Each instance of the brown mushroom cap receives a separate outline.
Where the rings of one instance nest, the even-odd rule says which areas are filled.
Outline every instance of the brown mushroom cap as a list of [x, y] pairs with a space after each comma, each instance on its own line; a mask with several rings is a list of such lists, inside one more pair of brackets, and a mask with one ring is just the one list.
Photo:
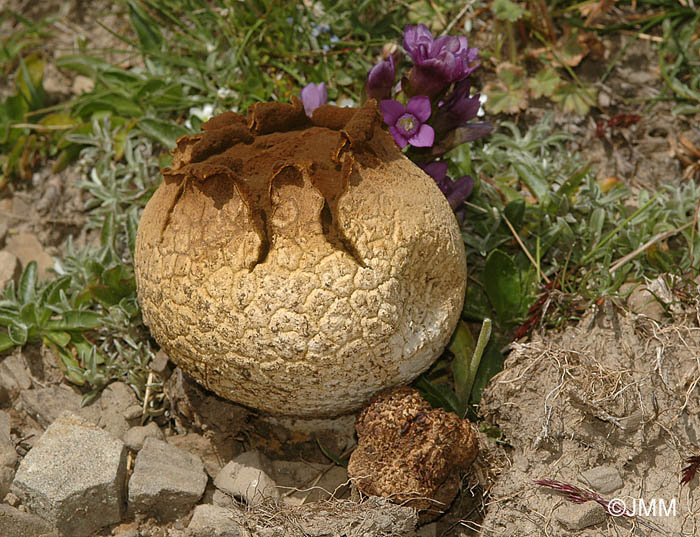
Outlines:
[[416, 390], [408, 387], [399, 387], [380, 394], [358, 417], [355, 425], [358, 437], [358, 446], [351, 455], [348, 466], [348, 474], [360, 491], [369, 496], [389, 497], [393, 502], [415, 508], [423, 513], [419, 516], [423, 522], [433, 519], [447, 509], [459, 491], [461, 476], [469, 467], [478, 454], [477, 438], [468, 421], [442, 409], [432, 409]]
[[135, 273], [144, 319], [170, 358], [198, 381], [221, 396], [272, 414], [308, 417], [327, 417], [352, 412], [385, 387], [409, 382], [429, 366], [445, 347], [460, 315], [465, 292], [466, 268], [463, 242], [453, 212], [432, 179], [401, 154], [390, 135], [381, 128], [381, 120], [374, 100], [358, 110], [323, 105], [308, 120], [298, 99], [291, 104], [257, 103], [247, 117], [225, 112], [202, 125], [203, 133], [179, 138], [171, 167], [163, 170], [164, 180], [144, 210], [136, 240]]

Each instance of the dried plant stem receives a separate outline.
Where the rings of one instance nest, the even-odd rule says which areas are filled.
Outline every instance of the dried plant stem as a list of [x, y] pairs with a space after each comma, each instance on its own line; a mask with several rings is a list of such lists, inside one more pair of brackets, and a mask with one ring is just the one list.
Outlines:
[[666, 239], [692, 226], [695, 222], [691, 221], [675, 229], [657, 234], [644, 244], [630, 253], [624, 256], [610, 266], [609, 272], [612, 274], [623, 265], [643, 252], [652, 245], [658, 242]]
[[508, 218], [503, 214], [502, 216], [510, 230], [515, 239], [530, 261], [537, 271], [538, 279], [540, 278], [544, 279], [547, 284], [551, 283], [550, 279], [546, 275], [541, 272], [539, 264], [535, 260], [525, 245], [520, 238], [517, 232], [514, 227], [510, 222]]

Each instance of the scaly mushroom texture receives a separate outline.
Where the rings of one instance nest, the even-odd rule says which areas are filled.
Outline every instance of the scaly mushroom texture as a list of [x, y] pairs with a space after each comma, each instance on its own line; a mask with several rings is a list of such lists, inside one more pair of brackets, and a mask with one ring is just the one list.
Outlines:
[[389, 497], [393, 502], [415, 508], [420, 511], [420, 521], [427, 522], [442, 514], [450, 505], [459, 491], [462, 474], [466, 472], [478, 453], [477, 437], [468, 421], [442, 409], [434, 409], [412, 388], [401, 386], [382, 393], [358, 416], [355, 426], [358, 438], [358, 445], [351, 455], [348, 466], [348, 474], [362, 493], [371, 496]]
[[140, 304], [153, 336], [176, 364], [206, 387], [221, 396], [271, 414], [304, 417], [330, 417], [352, 412], [385, 387], [409, 382], [430, 365], [446, 345], [462, 310], [466, 279], [465, 253], [458, 226], [449, 205], [433, 181], [401, 153], [388, 133], [383, 130], [375, 100], [358, 109], [322, 106], [308, 119], [298, 98], [290, 104], [256, 103], [245, 118], [228, 111], [203, 124], [199, 134], [179, 138], [172, 165], [162, 171], [164, 179], [143, 212], [136, 241], [135, 270]]

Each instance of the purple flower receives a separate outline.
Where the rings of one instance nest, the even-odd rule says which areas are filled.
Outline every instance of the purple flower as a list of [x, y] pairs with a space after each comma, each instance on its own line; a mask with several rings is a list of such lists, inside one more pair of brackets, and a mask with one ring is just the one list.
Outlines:
[[409, 75], [408, 82], [408, 88], [411, 94], [425, 94], [432, 97], [436, 95], [450, 84], [464, 79], [477, 68], [478, 49], [469, 47], [466, 37], [444, 36], [434, 39], [431, 33], [426, 26], [421, 24], [417, 26], [406, 25], [403, 46], [415, 64]]
[[327, 103], [328, 99], [327, 90], [324, 82], [319, 83], [321, 84], [309, 83], [301, 91], [301, 98], [306, 114], [310, 117], [315, 109], [322, 105]]
[[389, 55], [389, 59], [381, 61], [372, 68], [368, 75], [366, 88], [367, 96], [378, 100], [387, 99], [391, 96], [391, 92], [395, 79], [395, 64], [393, 55]]
[[433, 145], [435, 134], [433, 128], [425, 123], [431, 114], [431, 107], [429, 98], [425, 96], [417, 96], [410, 99], [405, 107], [399, 102], [395, 100], [384, 100], [379, 104], [385, 122], [389, 127], [390, 132], [398, 145], [402, 148], [409, 144], [415, 147], [429, 147]]
[[440, 135], [462, 126], [476, 117], [480, 106], [479, 94], [470, 97], [470, 85], [469, 81], [465, 79], [455, 85], [454, 89], [444, 102], [440, 103], [436, 112], [434, 122], [435, 131]]
[[474, 187], [474, 179], [470, 176], [464, 176], [454, 181], [446, 175], [448, 164], [444, 162], [433, 162], [429, 163], [418, 163], [419, 166], [429, 175], [433, 178], [440, 189], [447, 199], [453, 211], [459, 209], [467, 198], [468, 199], [472, 192]]

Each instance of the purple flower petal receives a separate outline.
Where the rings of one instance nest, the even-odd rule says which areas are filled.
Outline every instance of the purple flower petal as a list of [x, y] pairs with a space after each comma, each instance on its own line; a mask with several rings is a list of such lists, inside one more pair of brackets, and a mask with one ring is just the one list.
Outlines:
[[417, 26], [411, 25], [407, 25], [404, 32], [404, 37], [403, 44], [404, 48], [415, 62], [417, 57], [420, 53], [421, 46], [422, 47], [428, 48], [433, 41], [432, 34], [425, 24], [421, 24]]
[[404, 47], [414, 63], [414, 67], [411, 71], [408, 80], [408, 88], [411, 95], [423, 94], [432, 97], [438, 94], [452, 83], [465, 79], [477, 66], [478, 49], [469, 49], [467, 38], [445, 35], [434, 39], [429, 30], [423, 25], [416, 26], [408, 25], [404, 33]]
[[301, 90], [301, 98], [306, 114], [310, 117], [315, 109], [322, 105], [327, 103], [328, 99], [327, 93], [327, 89], [324, 82], [319, 83], [321, 84], [309, 83]]
[[401, 133], [395, 126], [390, 126], [389, 130], [395, 141], [400, 148], [404, 148], [409, 142]]
[[419, 167], [420, 167], [438, 183], [445, 179], [448, 167], [448, 164], [444, 162], [431, 162], [429, 163], [418, 163]]
[[406, 106], [406, 112], [407, 112], [413, 115], [422, 123], [426, 121], [431, 116], [431, 110], [430, 99], [426, 96], [421, 95], [413, 97], [409, 100]]
[[399, 101], [393, 100], [384, 100], [380, 102], [380, 109], [386, 124], [391, 126], [395, 125], [398, 120], [406, 111], [403, 105]]
[[471, 194], [473, 190], [475, 182], [473, 178], [467, 175], [459, 178], [453, 182], [451, 180], [450, 191], [445, 194], [453, 210], [454, 210], [461, 206]]
[[367, 81], [367, 94], [369, 98], [373, 98], [378, 100], [387, 99], [391, 96], [391, 91], [396, 77], [394, 59], [391, 54], [388, 60], [381, 61], [370, 70]]
[[422, 124], [415, 135], [408, 139], [408, 142], [415, 147], [431, 147], [434, 141], [435, 135], [433, 128], [426, 124]]

